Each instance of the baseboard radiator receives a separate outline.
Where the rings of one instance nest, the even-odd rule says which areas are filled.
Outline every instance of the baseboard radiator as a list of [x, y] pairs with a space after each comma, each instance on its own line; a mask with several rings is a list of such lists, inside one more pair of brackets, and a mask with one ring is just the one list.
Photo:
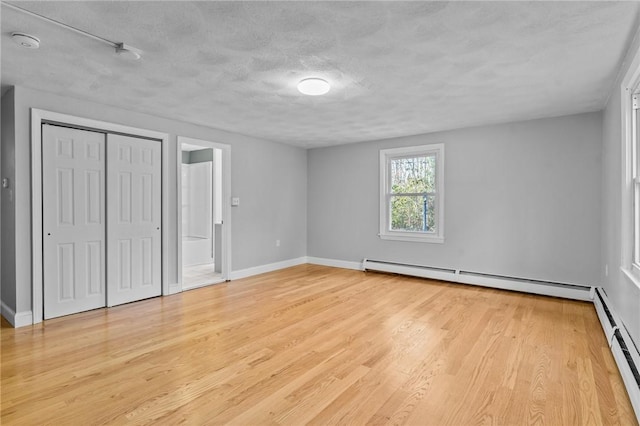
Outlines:
[[610, 307], [609, 301], [602, 288], [595, 288], [593, 294], [593, 300], [597, 314], [601, 323], [613, 355], [622, 377], [637, 418], [640, 423], [640, 354], [622, 322]]
[[408, 264], [368, 259], [364, 259], [362, 268], [366, 271], [375, 271], [399, 274], [461, 283], [508, 290], [587, 301], [591, 301], [591, 287], [573, 284], [528, 279], [524, 278], [453, 269]]

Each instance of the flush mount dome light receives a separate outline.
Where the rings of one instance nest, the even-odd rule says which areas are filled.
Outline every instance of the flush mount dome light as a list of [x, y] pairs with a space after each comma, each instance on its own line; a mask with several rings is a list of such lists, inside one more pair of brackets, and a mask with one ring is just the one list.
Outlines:
[[18, 32], [14, 32], [11, 34], [14, 42], [20, 46], [26, 48], [31, 49], [35, 49], [39, 48], [40, 41], [37, 37], [27, 34]]
[[297, 86], [298, 90], [303, 94], [313, 96], [317, 96], [326, 94], [330, 89], [329, 83], [325, 80], [318, 78], [308, 78], [300, 81]]

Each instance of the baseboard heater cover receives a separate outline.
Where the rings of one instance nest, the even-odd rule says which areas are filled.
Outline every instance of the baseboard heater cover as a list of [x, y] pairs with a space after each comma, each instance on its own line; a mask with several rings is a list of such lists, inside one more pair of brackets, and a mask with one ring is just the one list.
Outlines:
[[596, 288], [593, 301], [601, 324], [626, 388], [637, 418], [640, 424], [640, 354], [638, 350], [623, 324], [616, 314], [611, 310], [609, 301], [606, 294], [602, 288]]
[[375, 260], [364, 258], [363, 263], [363, 270], [385, 272], [461, 283], [508, 290], [587, 301], [591, 301], [591, 287], [573, 284], [530, 279], [455, 269], [386, 261]]

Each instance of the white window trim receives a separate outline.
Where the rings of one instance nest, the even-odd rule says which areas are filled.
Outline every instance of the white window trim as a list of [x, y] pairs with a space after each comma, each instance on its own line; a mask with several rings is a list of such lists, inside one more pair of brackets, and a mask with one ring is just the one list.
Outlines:
[[[444, 194], [445, 190], [444, 181], [444, 173], [445, 155], [444, 144], [431, 144], [425, 145], [399, 148], [385, 149], [380, 149], [380, 197], [379, 201], [380, 207], [380, 218], [379, 237], [384, 240], [391, 240], [415, 242], [436, 243], [444, 243]], [[387, 163], [389, 158], [404, 156], [431, 154], [436, 152], [436, 174], [437, 196], [436, 211], [437, 233], [428, 233], [405, 231], [391, 231], [388, 226], [389, 221], [387, 201], [387, 196], [389, 188], [388, 169]]]
[[633, 211], [634, 171], [633, 147], [637, 136], [634, 132], [635, 128], [634, 124], [636, 113], [633, 106], [634, 96], [640, 97], [640, 49], [638, 49], [627, 72], [622, 81], [621, 89], [622, 140], [621, 159], [622, 163], [621, 190], [622, 201], [621, 210], [621, 271], [636, 286], [640, 289], [640, 265], [634, 263], [633, 258], [634, 237]]

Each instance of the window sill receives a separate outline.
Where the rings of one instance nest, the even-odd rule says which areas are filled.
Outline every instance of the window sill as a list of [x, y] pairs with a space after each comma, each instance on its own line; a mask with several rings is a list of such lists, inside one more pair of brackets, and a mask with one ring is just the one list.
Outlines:
[[438, 236], [414, 235], [383, 234], [379, 234], [380, 239], [387, 240], [403, 241], [412, 242], [444, 244], [444, 237]]
[[638, 272], [638, 268], [637, 268], [633, 266], [629, 269], [625, 267], [621, 267], [621, 270], [626, 277], [640, 290], [640, 272]]

